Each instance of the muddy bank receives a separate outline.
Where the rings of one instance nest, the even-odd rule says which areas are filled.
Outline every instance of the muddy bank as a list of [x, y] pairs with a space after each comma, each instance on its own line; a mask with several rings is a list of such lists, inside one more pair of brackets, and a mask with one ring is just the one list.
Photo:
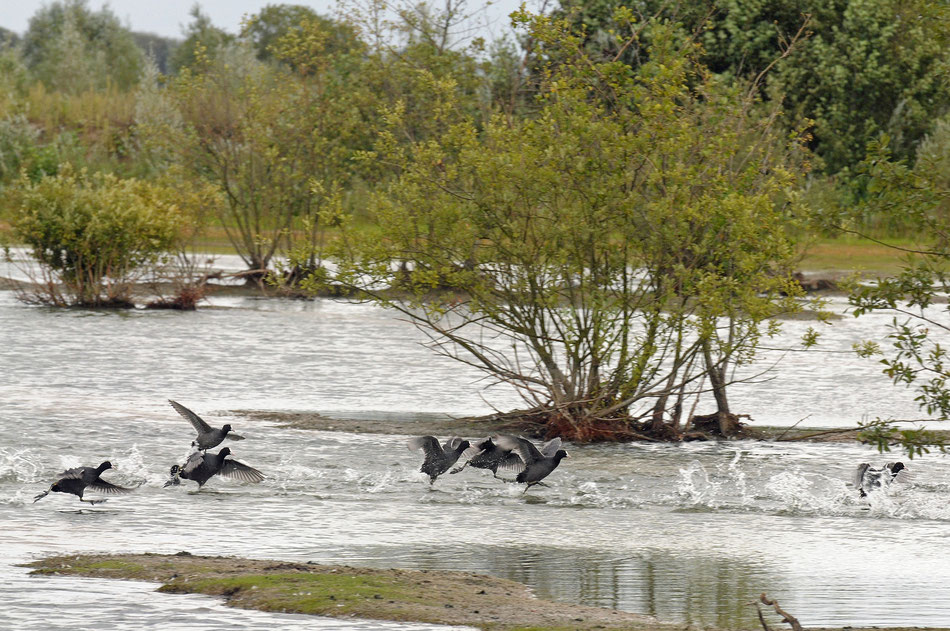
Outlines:
[[534, 423], [526, 422], [521, 417], [499, 415], [459, 418], [436, 414], [425, 414], [396, 419], [379, 417], [351, 418], [331, 417], [314, 412], [253, 410], [233, 410], [228, 413], [254, 421], [272, 422], [283, 428], [358, 433], [432, 435], [486, 436], [492, 433], [510, 433], [536, 436], [542, 427]]
[[176, 555], [73, 555], [52, 557], [28, 564], [37, 575], [68, 575], [150, 581], [163, 583], [158, 591], [172, 593], [196, 593], [223, 597], [229, 606], [266, 611], [471, 626], [491, 630], [521, 629], [588, 629], [615, 628], [670, 631], [678, 627], [661, 623], [650, 617], [622, 611], [561, 603], [535, 598], [524, 584], [472, 573], [441, 571], [388, 570], [220, 557], [202, 557], [183, 552]]
[[[396, 435], [401, 434], [446, 436], [457, 435], [471, 438], [499, 433], [510, 433], [539, 438], [542, 428], [538, 424], [527, 422], [516, 416], [494, 415], [480, 417], [454, 418], [432, 414], [416, 416], [410, 419], [364, 418], [343, 418], [327, 416], [314, 412], [291, 412], [256, 410], [232, 410], [227, 413], [243, 417], [249, 420], [270, 422], [285, 428], [358, 433], [370, 433]], [[743, 438], [770, 441], [844, 442], [859, 442], [859, 428], [839, 428], [831, 429], [813, 428], [761, 427], [745, 426]], [[941, 433], [950, 438], [950, 431]]]

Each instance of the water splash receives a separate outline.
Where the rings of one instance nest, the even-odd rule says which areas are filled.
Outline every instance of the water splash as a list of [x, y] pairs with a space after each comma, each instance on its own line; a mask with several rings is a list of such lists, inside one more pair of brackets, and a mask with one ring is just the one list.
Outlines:
[[675, 488], [675, 496], [679, 498], [686, 507], [716, 509], [729, 507], [734, 508], [749, 506], [756, 499], [747, 490], [746, 474], [740, 465], [741, 453], [737, 452], [730, 462], [716, 465], [712, 475], [699, 460], [694, 460], [685, 468], [679, 471], [679, 481]]
[[6, 449], [0, 449], [0, 483], [17, 482], [30, 483], [39, 482], [42, 468], [38, 457], [32, 449]]
[[131, 485], [138, 486], [144, 484], [153, 484], [159, 481], [163, 484], [168, 475], [159, 474], [147, 463], [136, 442], [130, 448], [124, 451], [112, 451], [109, 459], [114, 468], [114, 481], [123, 485]]

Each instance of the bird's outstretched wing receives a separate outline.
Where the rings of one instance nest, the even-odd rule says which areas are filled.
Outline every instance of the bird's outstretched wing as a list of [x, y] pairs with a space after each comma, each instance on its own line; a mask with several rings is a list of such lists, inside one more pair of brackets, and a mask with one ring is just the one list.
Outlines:
[[73, 479], [81, 479], [85, 470], [91, 467], [76, 467], [67, 470], [63, 472], [58, 476], [58, 480]]
[[514, 452], [508, 452], [499, 462], [497, 469], [508, 471], [514, 473], [519, 473], [526, 467], [525, 463], [519, 455]]
[[562, 442], [560, 437], [557, 437], [547, 442], [541, 447], [540, 451], [545, 457], [552, 458], [561, 447]]
[[108, 494], [122, 494], [131, 492], [135, 489], [131, 488], [118, 486], [104, 480], [100, 479], [86, 486], [88, 489]]
[[855, 488], [861, 489], [864, 483], [865, 475], [870, 467], [869, 463], [862, 463], [858, 465], [858, 466], [854, 474], [853, 479], [853, 484]]
[[208, 432], [212, 431], [212, 427], [191, 410], [173, 400], [169, 400], [169, 402], [174, 409], [184, 418], [190, 422], [198, 433]]
[[423, 449], [425, 454], [435, 453], [439, 454], [444, 453], [443, 449], [436, 438], [432, 436], [423, 436], [421, 437], [414, 437], [408, 441], [408, 448], [411, 450]]
[[531, 442], [524, 438], [507, 435], [500, 435], [495, 438], [495, 442], [498, 446], [517, 454], [526, 466], [545, 457]]
[[248, 482], [258, 483], [264, 480], [265, 476], [259, 471], [249, 466], [232, 459], [226, 459], [218, 473], [223, 476]]

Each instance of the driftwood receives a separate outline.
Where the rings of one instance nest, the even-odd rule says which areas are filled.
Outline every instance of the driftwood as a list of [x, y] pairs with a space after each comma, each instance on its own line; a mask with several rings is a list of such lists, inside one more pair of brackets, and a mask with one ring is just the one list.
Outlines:
[[791, 627], [793, 631], [803, 631], [802, 626], [796, 618], [782, 609], [777, 601], [768, 599], [767, 595], [763, 592], [760, 596], [759, 601], [754, 601], [748, 604], [756, 606], [759, 619], [764, 631], [771, 631], [766, 622], [761, 608], [758, 602], [773, 607], [775, 612], [782, 616], [782, 622], [788, 623]]
[[787, 431], [775, 439], [776, 442], [793, 441], [800, 441], [828, 435], [840, 434], [860, 431], [861, 428], [857, 427], [852, 427], [850, 428], [843, 428], [827, 430], [821, 430], [811, 433], [798, 435], [787, 438], [784, 437], [789, 432]]

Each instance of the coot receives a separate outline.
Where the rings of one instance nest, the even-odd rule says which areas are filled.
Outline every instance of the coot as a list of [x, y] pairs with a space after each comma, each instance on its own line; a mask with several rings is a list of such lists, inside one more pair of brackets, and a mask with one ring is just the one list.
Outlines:
[[57, 481], [46, 491], [34, 497], [34, 503], [52, 492], [70, 493], [78, 496], [81, 501], [93, 504], [105, 502], [107, 500], [86, 500], [82, 498], [86, 489], [109, 494], [118, 494], [132, 492], [132, 488], [121, 487], [101, 479], [100, 476], [105, 470], [113, 468], [111, 462], [105, 460], [97, 467], [91, 467], [85, 466], [72, 468], [62, 473]]
[[438, 476], [446, 471], [457, 462], [461, 454], [470, 447], [470, 442], [456, 436], [450, 437], [444, 444], [440, 445], [437, 439], [432, 436], [414, 437], [407, 442], [410, 450], [424, 449], [425, 458], [420, 471], [430, 476], [430, 484], [434, 483]]
[[880, 469], [872, 468], [869, 463], [863, 463], [858, 466], [854, 476], [853, 484], [858, 489], [861, 497], [866, 497], [870, 491], [880, 488], [889, 484], [897, 478], [900, 472], [906, 469], [905, 465], [901, 462], [895, 462], [893, 463], [887, 463]]
[[565, 450], [561, 449], [561, 439], [557, 438], [550, 440], [539, 449], [527, 439], [520, 437], [501, 435], [496, 437], [496, 441], [499, 447], [509, 449], [520, 457], [524, 463], [525, 467], [517, 476], [516, 481], [520, 483], [526, 483], [525, 492], [532, 486], [538, 484], [546, 477], [556, 469], [562, 459], [569, 456]]
[[230, 448], [224, 447], [217, 454], [204, 452], [194, 452], [183, 466], [173, 465], [170, 470], [171, 479], [164, 484], [165, 487], [180, 484], [179, 477], [197, 482], [199, 489], [214, 475], [220, 475], [249, 482], [257, 483], [264, 480], [264, 475], [259, 471], [247, 465], [227, 457], [231, 453]]
[[176, 411], [193, 425], [198, 434], [192, 445], [197, 447], [200, 450], [205, 451], [220, 444], [226, 438], [237, 440], [243, 440], [243, 436], [231, 433], [232, 428], [230, 424], [225, 424], [222, 428], [218, 429], [213, 428], [195, 413], [189, 409], [173, 400], [168, 401]]
[[[490, 470], [497, 479], [498, 468], [521, 472], [525, 467], [524, 463], [520, 457], [508, 449], [499, 446], [489, 437], [472, 443], [463, 455], [468, 455], [468, 459], [463, 465], [452, 470], [451, 474], [458, 473], [468, 466]], [[508, 436], [515, 441], [516, 437]]]

